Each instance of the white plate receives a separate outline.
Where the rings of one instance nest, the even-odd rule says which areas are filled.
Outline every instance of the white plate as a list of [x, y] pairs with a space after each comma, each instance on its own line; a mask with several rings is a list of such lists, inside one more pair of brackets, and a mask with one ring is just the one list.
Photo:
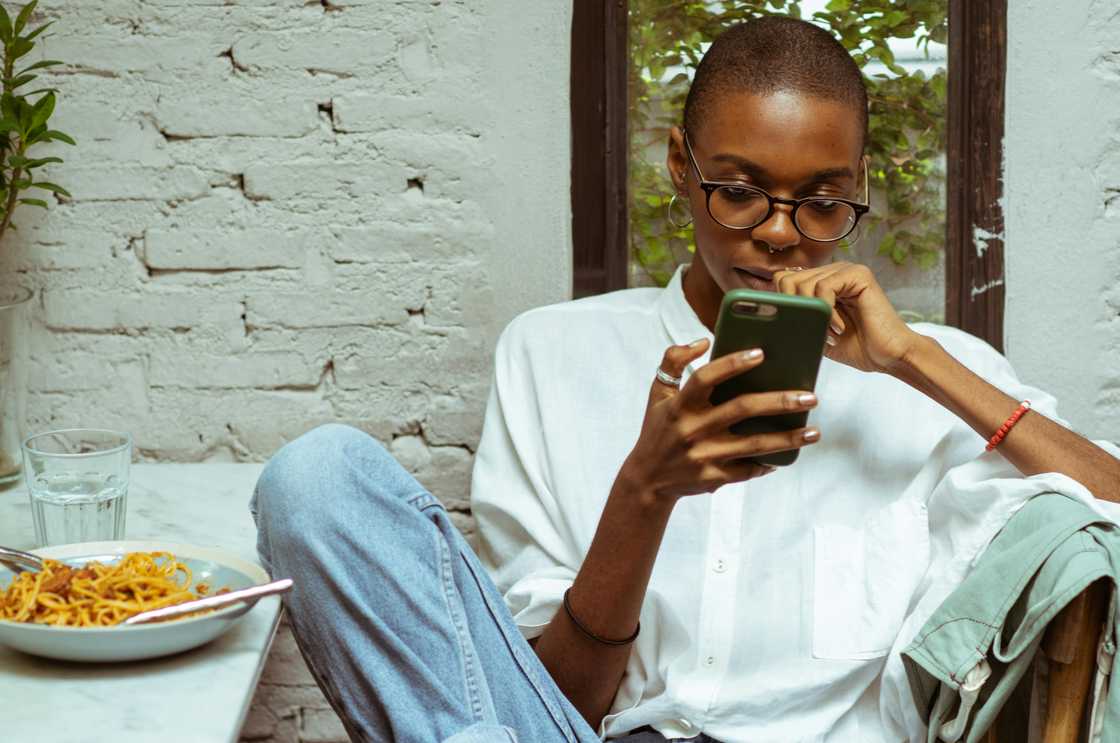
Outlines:
[[[0, 643], [29, 654], [64, 660], [84, 662], [117, 662], [157, 657], [181, 652], [209, 642], [231, 628], [253, 605], [242, 603], [197, 617], [145, 625], [87, 628], [56, 627], [0, 620]], [[266, 582], [270, 579], [262, 568], [227, 551], [216, 548], [152, 541], [114, 541], [63, 545], [32, 550], [35, 554], [79, 566], [91, 560], [111, 562], [129, 552], [168, 551], [191, 568], [193, 575], [192, 585], [205, 581], [216, 589], [227, 586], [232, 590]], [[0, 591], [6, 589], [13, 577], [12, 572], [0, 565]]]

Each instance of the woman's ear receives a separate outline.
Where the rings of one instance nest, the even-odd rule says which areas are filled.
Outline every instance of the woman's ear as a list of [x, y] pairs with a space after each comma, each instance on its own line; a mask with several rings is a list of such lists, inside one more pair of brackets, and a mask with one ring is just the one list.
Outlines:
[[683, 130], [678, 126], [673, 126], [669, 132], [666, 162], [675, 193], [681, 196], [687, 196], [687, 176], [688, 160], [685, 150]]

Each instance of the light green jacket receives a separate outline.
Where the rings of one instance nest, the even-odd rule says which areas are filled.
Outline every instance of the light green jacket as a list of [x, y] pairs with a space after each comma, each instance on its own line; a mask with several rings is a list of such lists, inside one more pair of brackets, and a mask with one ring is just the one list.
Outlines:
[[[939, 741], [980, 741], [999, 711], [1029, 667], [1048, 624], [1063, 607], [1094, 581], [1104, 578], [1115, 587], [1120, 570], [1120, 527], [1105, 520], [1080, 501], [1057, 493], [1048, 493], [1032, 498], [1007, 522], [961, 585], [940, 605], [902, 655], [915, 704], [929, 725], [928, 743]], [[1115, 620], [1116, 599], [1114, 590], [1098, 658], [1093, 721], [1099, 741], [1120, 741], [1120, 689], [1108, 692], [1107, 675], [1117, 643]]]

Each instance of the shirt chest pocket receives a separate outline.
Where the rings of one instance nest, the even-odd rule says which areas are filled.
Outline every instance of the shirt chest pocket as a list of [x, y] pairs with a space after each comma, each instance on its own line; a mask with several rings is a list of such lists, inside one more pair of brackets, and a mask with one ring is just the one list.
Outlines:
[[905, 618], [908, 607], [927, 566], [929, 558], [928, 518], [924, 504], [901, 500], [875, 513], [858, 526], [824, 525], [813, 528], [813, 657], [824, 659], [866, 660], [885, 656], [889, 651]]

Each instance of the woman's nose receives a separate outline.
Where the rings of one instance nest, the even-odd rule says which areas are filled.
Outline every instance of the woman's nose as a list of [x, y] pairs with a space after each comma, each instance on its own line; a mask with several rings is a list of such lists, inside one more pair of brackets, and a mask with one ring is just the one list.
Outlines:
[[752, 239], [763, 244], [772, 252], [779, 252], [795, 246], [800, 242], [801, 237], [795, 226], [792, 218], [791, 207], [784, 205], [776, 204], [773, 212], [765, 221], [753, 228], [751, 232]]

